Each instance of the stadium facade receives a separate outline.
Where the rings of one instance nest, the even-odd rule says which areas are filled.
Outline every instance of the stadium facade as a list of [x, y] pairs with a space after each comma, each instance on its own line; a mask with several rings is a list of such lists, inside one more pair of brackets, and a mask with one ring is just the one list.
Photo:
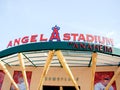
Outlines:
[[[49, 90], [49, 89], [54, 90], [94, 90], [94, 86], [102, 80], [104, 79], [108, 79], [109, 78], [110, 80], [106, 86], [105, 85], [105, 90], [110, 90], [108, 89], [112, 86], [114, 90], [120, 90], [120, 49], [112, 47], [113, 44], [112, 39], [105, 38], [101, 40], [104, 41], [100, 44], [96, 43], [93, 43], [93, 41], [97, 41], [99, 40], [97, 36], [93, 38], [87, 38], [92, 36], [88, 35], [86, 36], [88, 41], [91, 41], [89, 42], [83, 42], [75, 41], [75, 37], [77, 36], [77, 33], [74, 37], [73, 41], [61, 41], [58, 31], [60, 28], [56, 26], [52, 28], [53, 31], [49, 40], [50, 41], [46, 41], [47, 39], [43, 39], [43, 35], [42, 38], [43, 42], [37, 42], [37, 36], [33, 35], [32, 35], [32, 39], [29, 39], [29, 37], [26, 37], [27, 39], [22, 40], [23, 38], [18, 39], [14, 40], [14, 45], [12, 41], [11, 40], [8, 44], [8, 48], [4, 50], [0, 51], [0, 90], [24, 90], [23, 88], [25, 88], [25, 90]], [[73, 35], [72, 34], [65, 34], [64, 40], [69, 39], [69, 35]], [[86, 40], [82, 34], [79, 38], [79, 39]], [[21, 45], [13, 46], [21, 42], [26, 44]], [[105, 43], [109, 44], [110, 45], [105, 45]], [[56, 38], [56, 41], [52, 40]], [[28, 42], [32, 41], [32, 43]]]

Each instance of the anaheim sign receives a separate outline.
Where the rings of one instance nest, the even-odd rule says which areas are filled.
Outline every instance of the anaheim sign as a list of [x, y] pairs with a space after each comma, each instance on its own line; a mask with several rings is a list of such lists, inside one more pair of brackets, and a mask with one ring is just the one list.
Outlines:
[[[60, 38], [59, 29], [60, 31], [60, 26], [59, 28], [56, 24], [53, 28], [52, 26], [52, 30], [53, 30], [50, 37], [48, 38], [44, 36], [46, 35], [42, 34], [37, 34], [29, 36], [25, 36], [21, 38], [13, 39], [15, 40], [10, 40], [7, 46], [7, 48], [23, 44], [31, 43], [40, 42], [52, 42], [56, 41], [61, 42], [61, 41], [74, 42], [80, 42], [91, 43], [98, 44], [100, 49], [102, 45], [106, 46], [104, 48], [105, 50], [109, 50], [108, 46], [110, 47], [114, 46], [113, 45], [113, 39], [105, 37], [100, 37], [102, 36], [88, 34], [70, 33], [64, 33]], [[79, 45], [73, 44], [76, 45], [75, 48], [78, 48], [76, 47]], [[89, 47], [90, 45], [87, 46], [91, 49], [93, 48]], [[85, 48], [85, 46], [81, 46], [84, 48]], [[96, 48], [98, 47], [93, 47]], [[111, 52], [111, 47], [110, 49]]]

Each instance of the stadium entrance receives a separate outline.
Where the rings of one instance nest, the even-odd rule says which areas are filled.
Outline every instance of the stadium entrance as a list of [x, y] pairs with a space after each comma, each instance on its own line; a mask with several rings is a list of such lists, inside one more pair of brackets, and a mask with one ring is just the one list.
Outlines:
[[74, 86], [43, 86], [43, 90], [76, 90]]

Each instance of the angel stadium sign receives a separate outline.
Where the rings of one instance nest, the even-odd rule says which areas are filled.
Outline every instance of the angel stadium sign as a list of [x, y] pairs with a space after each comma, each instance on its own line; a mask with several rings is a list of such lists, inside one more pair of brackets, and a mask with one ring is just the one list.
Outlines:
[[91, 51], [95, 50], [99, 51], [104, 52], [112, 53], [113, 39], [109, 38], [96, 35], [88, 34], [77, 33], [73, 33], [67, 32], [62, 34], [62, 35], [59, 33], [60, 27], [56, 25], [53, 27], [52, 28], [52, 32], [49, 37], [45, 37], [45, 35], [43, 34], [35, 34], [30, 36], [26, 36], [19, 38], [13, 39], [15, 40], [10, 40], [7, 46], [7, 48], [17, 46], [22, 44], [33, 43], [40, 43], [47, 42], [51, 43], [52, 41], [52, 43], [59, 42], [59, 43], [66, 42], [68, 43], [68, 46], [65, 48], [70, 47], [71, 47], [75, 49], [89, 50], [93, 50]]

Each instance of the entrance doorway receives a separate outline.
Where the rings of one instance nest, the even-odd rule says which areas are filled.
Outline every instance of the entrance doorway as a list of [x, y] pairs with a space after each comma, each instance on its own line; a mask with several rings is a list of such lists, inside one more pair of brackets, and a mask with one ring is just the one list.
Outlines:
[[[73, 86], [43, 86], [43, 90], [75, 90], [77, 89]], [[61, 88], [60, 89], [60, 87], [61, 87]]]
[[43, 90], [60, 90], [60, 87], [58, 86], [43, 86]]
[[73, 86], [63, 86], [63, 90], [75, 90], [77, 89]]

